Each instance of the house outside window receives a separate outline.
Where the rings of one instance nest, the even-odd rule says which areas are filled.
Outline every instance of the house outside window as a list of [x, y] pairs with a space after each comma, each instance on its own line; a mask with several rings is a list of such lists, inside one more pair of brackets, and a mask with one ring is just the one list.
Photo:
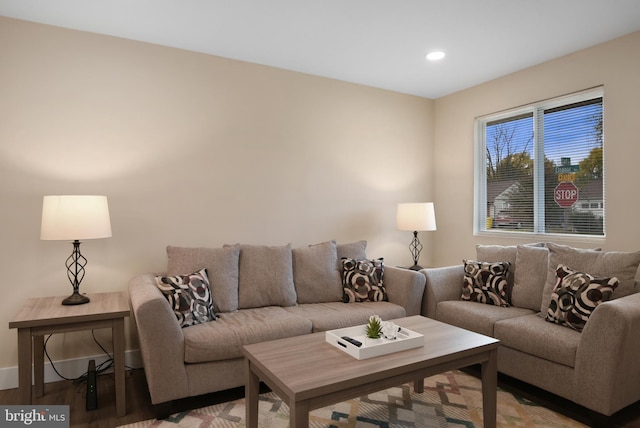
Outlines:
[[603, 97], [603, 88], [597, 88], [579, 93], [542, 102], [476, 119], [474, 232], [482, 234], [488, 232], [605, 236]]

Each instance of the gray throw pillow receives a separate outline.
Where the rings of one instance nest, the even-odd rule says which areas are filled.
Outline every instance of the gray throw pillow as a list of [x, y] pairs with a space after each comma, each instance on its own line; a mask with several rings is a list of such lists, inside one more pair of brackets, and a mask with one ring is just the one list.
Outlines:
[[[366, 259], [366, 252], [367, 242], [368, 241], [364, 240], [354, 242], [345, 244], [337, 244], [337, 256], [339, 264], [342, 258], [361, 259]], [[343, 269], [340, 263], [339, 270]]]
[[[507, 297], [508, 301], [511, 302], [511, 292], [515, 285], [515, 277], [517, 270], [516, 258], [518, 246], [484, 245], [477, 244], [476, 247], [476, 261], [495, 263], [496, 262], [508, 262], [510, 265], [506, 278], [507, 284], [507, 289], [509, 294]], [[544, 247], [545, 243], [533, 243], [529, 244], [525, 244], [526, 246], [537, 247]]]
[[351, 259], [358, 260], [362, 260], [367, 259], [366, 254], [367, 241], [364, 240], [354, 242], [345, 244], [337, 244], [337, 263], [336, 268], [339, 273], [341, 281], [342, 282], [344, 273], [343, 268], [342, 259], [346, 258]]
[[[476, 260], [483, 262], [488, 262], [492, 263], [499, 262], [508, 262], [512, 264], [507, 275], [507, 286], [509, 291], [513, 288], [515, 281], [515, 275], [517, 270], [516, 259], [518, 252], [518, 245], [480, 245], [480, 244], [476, 246]], [[528, 247], [544, 247], [544, 243], [536, 243], [534, 244], [524, 244]]]
[[512, 304], [516, 307], [531, 309], [535, 311], [539, 311], [542, 303], [542, 295], [547, 276], [549, 252], [547, 248], [524, 245], [517, 246], [516, 265], [514, 282], [514, 286], [512, 290]]
[[294, 283], [297, 296], [297, 303], [311, 303], [338, 302], [342, 300], [342, 287], [340, 274], [337, 268], [338, 261], [336, 243], [332, 241], [301, 248], [292, 249]]
[[240, 249], [235, 247], [217, 248], [195, 248], [167, 246], [168, 263], [167, 276], [186, 275], [206, 267], [210, 284], [214, 308], [216, 313], [237, 311], [238, 307], [238, 266]]
[[296, 306], [296, 293], [293, 279], [292, 256], [292, 249], [290, 244], [283, 246], [237, 245], [240, 249], [238, 291], [238, 309], [272, 306]]
[[512, 289], [514, 285], [514, 278], [516, 267], [517, 246], [484, 245], [476, 245], [476, 260], [482, 262], [487, 262], [491, 263], [500, 262], [508, 262], [510, 265], [506, 278], [508, 291]]
[[616, 277], [619, 281], [619, 285], [613, 294], [613, 299], [635, 293], [634, 279], [640, 264], [640, 251], [632, 252], [605, 252], [581, 249], [556, 244], [548, 243], [549, 255], [549, 263], [546, 281], [540, 309], [542, 316], [546, 316], [548, 310], [552, 292], [556, 282], [556, 271], [559, 265], [564, 265], [575, 271], [586, 272], [594, 276], [607, 278]]

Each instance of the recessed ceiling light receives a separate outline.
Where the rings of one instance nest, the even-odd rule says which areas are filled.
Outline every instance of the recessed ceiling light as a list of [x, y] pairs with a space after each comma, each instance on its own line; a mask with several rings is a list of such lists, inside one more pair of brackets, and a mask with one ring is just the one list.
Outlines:
[[432, 52], [431, 52], [426, 55], [426, 59], [430, 60], [431, 61], [435, 61], [443, 59], [445, 57], [445, 53], [441, 51], [434, 51]]

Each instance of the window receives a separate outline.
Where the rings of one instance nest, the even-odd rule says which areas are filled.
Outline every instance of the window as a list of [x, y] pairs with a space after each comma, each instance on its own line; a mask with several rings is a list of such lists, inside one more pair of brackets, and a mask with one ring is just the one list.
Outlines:
[[603, 89], [599, 88], [476, 119], [475, 222], [474, 230], [481, 233], [490, 231], [547, 234], [561, 234], [605, 236], [604, 174]]

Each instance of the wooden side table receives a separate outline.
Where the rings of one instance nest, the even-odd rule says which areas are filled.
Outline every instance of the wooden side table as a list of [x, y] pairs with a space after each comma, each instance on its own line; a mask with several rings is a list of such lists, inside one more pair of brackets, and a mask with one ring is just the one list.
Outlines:
[[33, 365], [35, 396], [40, 398], [44, 393], [44, 335], [102, 328], [112, 328], [115, 383], [116, 411], [118, 416], [124, 416], [126, 412], [124, 354], [124, 318], [131, 314], [125, 292], [111, 292], [105, 293], [88, 294], [90, 302], [82, 305], [68, 306], [60, 304], [64, 297], [29, 298], [9, 324], [9, 328], [18, 328], [19, 390], [21, 404], [32, 404], [32, 353], [33, 355]]

